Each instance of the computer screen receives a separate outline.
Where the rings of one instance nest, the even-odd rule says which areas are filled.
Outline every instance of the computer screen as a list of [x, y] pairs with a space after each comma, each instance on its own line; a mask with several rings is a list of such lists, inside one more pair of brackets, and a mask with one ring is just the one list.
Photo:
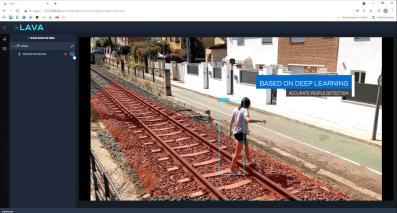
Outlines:
[[311, 212], [326, 211], [395, 212], [396, 204], [395, 84], [397, 38], [396, 1], [288, 1], [191, 0], [107, 1], [14, 1], [0, 1], [1, 141], [0, 209], [4, 212], [87, 212], [230, 211]]

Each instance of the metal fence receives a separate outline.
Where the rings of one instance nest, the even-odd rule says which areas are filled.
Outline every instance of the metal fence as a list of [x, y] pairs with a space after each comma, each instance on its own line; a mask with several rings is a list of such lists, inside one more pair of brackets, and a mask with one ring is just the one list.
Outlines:
[[199, 75], [199, 71], [198, 64], [188, 64], [187, 67], [187, 72], [188, 74]]
[[213, 78], [218, 79], [222, 79], [222, 68], [220, 68], [214, 67], [213, 70]]
[[94, 151], [92, 149], [91, 151], [91, 171], [93, 183], [94, 184], [95, 196], [96, 201], [118, 201], [122, 198], [121, 197], [116, 189], [116, 188], [109, 177], [107, 173], [98, 159]]
[[212, 66], [213, 78], [218, 79], [222, 79], [222, 69], [223, 63], [221, 62], [212, 62], [211, 65]]
[[255, 85], [256, 83], [256, 76], [258, 75], [258, 71], [256, 70], [240, 70], [240, 82], [243, 83], [251, 84]]
[[[347, 96], [343, 97], [343, 100], [346, 100], [359, 102], [371, 104], [376, 104], [378, 89], [378, 85], [368, 84], [359, 83], [355, 83], [355, 97]], [[379, 98], [380, 104], [381, 106], [382, 104], [382, 95], [380, 95], [380, 100]]]

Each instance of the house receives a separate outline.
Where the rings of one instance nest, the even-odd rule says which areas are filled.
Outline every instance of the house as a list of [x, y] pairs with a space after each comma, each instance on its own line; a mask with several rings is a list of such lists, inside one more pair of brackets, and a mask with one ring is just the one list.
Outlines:
[[294, 74], [307, 73], [329, 73], [349, 75], [353, 75], [355, 79], [355, 97], [346, 97], [342, 100], [347, 100], [375, 105], [377, 93], [377, 82], [378, 78], [381, 73], [382, 63], [382, 42], [382, 38], [371, 37], [281, 37], [280, 36], [278, 44], [278, 64], [287, 67], [288, 71]]
[[213, 44], [206, 48], [205, 50], [205, 54], [206, 62], [222, 62], [222, 61], [227, 55], [227, 46], [225, 40], [225, 38], [221, 37], [214, 37], [216, 38], [212, 38]]
[[245, 63], [246, 67], [250, 69], [256, 68], [259, 64], [267, 66], [274, 64], [277, 64], [278, 50], [278, 38], [274, 37], [227, 37], [227, 56], [225, 60], [228, 61], [232, 58], [236, 60], [236, 63], [244, 63], [244, 61], [250, 61], [249, 63]]
[[[352, 75], [354, 76], [355, 86], [355, 97], [344, 97], [344, 100], [349, 101], [374, 105], [376, 104], [378, 87], [378, 79], [382, 73], [382, 37], [342, 37], [339, 41], [339, 47], [337, 65], [337, 71], [339, 74]], [[380, 101], [382, 100], [380, 95]]]
[[[371, 137], [374, 122], [374, 118], [378, 89], [377, 82], [382, 70], [382, 38], [368, 37], [332, 37], [328, 38], [318, 37], [288, 37], [279, 39], [279, 49], [278, 62], [288, 68], [288, 72], [280, 71], [279, 74], [296, 74], [303, 73], [353, 75], [355, 83], [354, 86], [354, 96], [336, 97], [286, 97], [286, 89], [277, 89], [277, 106], [284, 110], [295, 114], [295, 119], [314, 124], [319, 123], [329, 123], [323, 128], [333, 129], [334, 124], [345, 127], [337, 131], [341, 131], [348, 135], [352, 134], [351, 129], [367, 138]], [[379, 138], [382, 134], [382, 111], [380, 108], [377, 133]]]
[[223, 44], [216, 44], [206, 49], [206, 62], [210, 63], [211, 62], [222, 62], [223, 60], [227, 55], [227, 46], [224, 42]]
[[149, 41], [147, 40], [151, 38], [143, 37], [116, 37], [116, 44], [118, 44], [122, 46], [128, 46], [133, 43], [144, 43]]
[[[237, 99], [246, 95], [253, 100], [257, 100], [254, 107], [265, 110], [274, 111], [275, 113], [284, 114], [291, 118], [316, 125], [321, 124], [324, 128], [333, 129], [334, 124], [344, 127], [340, 131], [349, 134], [352, 129], [369, 138], [373, 127], [375, 107], [378, 91], [377, 81], [382, 71], [382, 38], [368, 37], [283, 37], [276, 38], [243, 37], [228, 37], [227, 42], [227, 61], [231, 58], [235, 59], [237, 63], [244, 63], [250, 67], [234, 68], [234, 91], [233, 95]], [[336, 97], [287, 97], [285, 88], [272, 91], [270, 97], [267, 90], [259, 94], [255, 89], [255, 78], [257, 74], [270, 74], [269, 69], [261, 72], [255, 69], [258, 64], [270, 65], [274, 64], [284, 69], [277, 69], [276, 73], [272, 70], [273, 74], [289, 75], [294, 74], [345, 74], [354, 76], [354, 96]], [[382, 109], [380, 109], [377, 133], [380, 138], [382, 133], [381, 121]], [[247, 62], [251, 61], [251, 66]]]
[[169, 44], [171, 51], [173, 54], [180, 55], [182, 52], [183, 47], [184, 49], [183, 42], [183, 37], [157, 37], [158, 41], [162, 41], [168, 44]]
[[337, 62], [337, 72], [341, 74], [350, 74], [355, 76], [355, 80], [357, 83], [368, 84], [376, 85], [378, 78], [382, 71], [382, 37], [341, 37], [339, 40], [339, 50]]
[[338, 49], [339, 37], [280, 37], [278, 41], [278, 64], [288, 68], [288, 70], [294, 73], [317, 73], [321, 72], [334, 73], [336, 72], [337, 59], [338, 55]]

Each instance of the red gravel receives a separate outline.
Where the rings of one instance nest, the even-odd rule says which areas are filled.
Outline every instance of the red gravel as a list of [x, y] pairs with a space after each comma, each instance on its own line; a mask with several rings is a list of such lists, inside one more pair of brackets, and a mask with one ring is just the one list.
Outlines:
[[[142, 145], [148, 142], [155, 142], [155, 140], [150, 138], [139, 139], [140, 136], [150, 136], [141, 128], [129, 128], [135, 124], [131, 124], [122, 113], [115, 113], [116, 109], [115, 105], [111, 104], [98, 92], [96, 96], [92, 97], [91, 102], [107, 129], [118, 143], [134, 169], [143, 182], [146, 188], [152, 196], [188, 196], [192, 193], [202, 190], [208, 192], [199, 182], [193, 181], [185, 183], [179, 183], [176, 181], [188, 177], [193, 180], [193, 175], [181, 169], [167, 173], [167, 169], [180, 164], [171, 158], [171, 154], [167, 153], [156, 143], [152, 145]], [[347, 196], [325, 185], [314, 179], [308, 177], [288, 166], [270, 158], [262, 151], [252, 148], [251, 151], [252, 158], [256, 161], [258, 171], [283, 187], [299, 198], [308, 199], [317, 199], [326, 200], [330, 199], [343, 200], [348, 199]], [[230, 199], [251, 199], [262, 197], [265, 199], [282, 199], [280, 196], [260, 186], [256, 179], [250, 177], [253, 182], [237, 188], [224, 190], [221, 191]], [[160, 108], [167, 114], [177, 120], [183, 120], [181, 124], [187, 126], [191, 129], [195, 129], [198, 134], [204, 133], [207, 140], [215, 139], [214, 144], [218, 145], [218, 132], [214, 129], [210, 129], [206, 126], [198, 123], [181, 113], [177, 113], [166, 107], [158, 103], [149, 100], [142, 95], [138, 94], [141, 100], [152, 103], [150, 104], [156, 108]], [[231, 176], [223, 175], [207, 179], [216, 186], [221, 186], [231, 184], [247, 178], [244, 176]], [[203, 166], [196, 167], [203, 174], [210, 173], [228, 168], [231, 164], [225, 160], [221, 160], [220, 169], [218, 162]], [[208, 153], [192, 157], [184, 158], [188, 161], [192, 163], [218, 158], [218, 151], [213, 150]], [[221, 133], [221, 145], [228, 147], [224, 151], [232, 154], [234, 150], [235, 144], [234, 140]], [[202, 151], [210, 148], [202, 143], [198, 146], [175, 150], [180, 154], [184, 154]], [[174, 126], [177, 128], [167, 130], [155, 131], [158, 134], [165, 134], [180, 131], [180, 128], [170, 123], [152, 128], [153, 129], [159, 129]], [[167, 143], [172, 147], [195, 143], [201, 143], [195, 139], [190, 139], [182, 141]], [[183, 133], [160, 137], [164, 140], [173, 140], [188, 136], [184, 131]], [[162, 118], [160, 115], [141, 120], [147, 125], [159, 123], [159, 121], [148, 122], [147, 120]], [[110, 84], [106, 90], [112, 94], [116, 94], [116, 89]], [[170, 157], [170, 160], [158, 161], [158, 159], [166, 156]], [[162, 152], [154, 153], [150, 151], [161, 148]], [[125, 96], [117, 94], [121, 100], [125, 99]], [[148, 111], [143, 107], [140, 107], [140, 112]], [[142, 133], [133, 133], [137, 130], [142, 130]], [[132, 99], [127, 103], [132, 103], [137, 102]], [[149, 116], [148, 115], [137, 115], [139, 116]]]
[[200, 190], [206, 190], [194, 181], [183, 184], [178, 184], [176, 180], [192, 176], [182, 169], [170, 172], [165, 169], [180, 165], [171, 158], [170, 160], [162, 161], [158, 161], [158, 159], [167, 155], [164, 151], [157, 153], [152, 153], [151, 150], [161, 148], [156, 143], [152, 145], [143, 145], [145, 142], [154, 141], [149, 138], [147, 139], [139, 139], [135, 136], [139, 135], [131, 133], [139, 128], [129, 129], [129, 126], [133, 126], [133, 124], [124, 120], [125, 116], [113, 116], [111, 109], [99, 99], [100, 95], [98, 94], [90, 100], [95, 109], [101, 117], [101, 121], [112, 136], [119, 144], [129, 162], [142, 181], [146, 190], [154, 197], [175, 196], [185, 197]]

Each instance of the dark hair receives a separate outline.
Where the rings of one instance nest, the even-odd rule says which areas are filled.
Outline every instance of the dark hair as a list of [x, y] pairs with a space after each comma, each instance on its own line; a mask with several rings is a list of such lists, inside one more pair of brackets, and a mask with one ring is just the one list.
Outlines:
[[246, 97], [244, 97], [241, 101], [241, 103], [239, 109], [240, 110], [242, 108], [246, 108], [247, 110], [250, 106], [250, 99]]

